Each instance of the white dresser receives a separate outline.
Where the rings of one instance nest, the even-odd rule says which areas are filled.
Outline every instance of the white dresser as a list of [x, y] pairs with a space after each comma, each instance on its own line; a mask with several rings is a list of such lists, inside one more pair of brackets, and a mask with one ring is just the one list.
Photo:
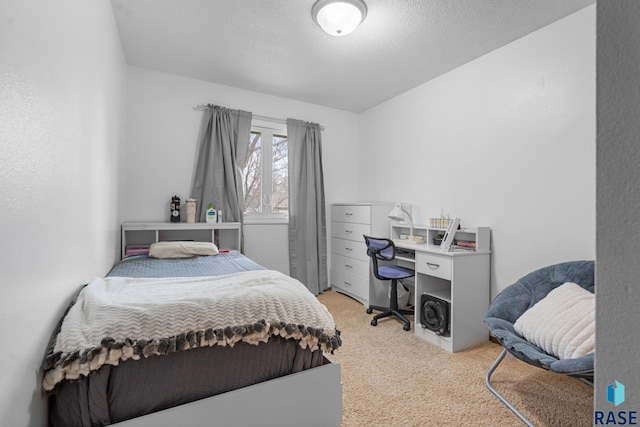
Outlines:
[[371, 272], [363, 235], [378, 237], [389, 237], [390, 229], [389, 212], [393, 209], [394, 203], [337, 203], [332, 205], [331, 214], [331, 285], [333, 290], [351, 296], [365, 305], [369, 305], [370, 276]]

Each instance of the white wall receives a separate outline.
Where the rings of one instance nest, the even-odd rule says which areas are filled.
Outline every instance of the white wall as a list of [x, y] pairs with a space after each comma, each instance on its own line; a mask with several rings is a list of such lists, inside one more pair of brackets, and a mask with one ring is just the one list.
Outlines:
[[[323, 139], [323, 153], [327, 210], [333, 201], [352, 200], [356, 197], [357, 179], [356, 159], [358, 155], [358, 115], [343, 111], [187, 78], [136, 67], [129, 67], [128, 80], [128, 110], [126, 188], [123, 198], [125, 221], [168, 221], [169, 199], [176, 193], [183, 201], [190, 195], [191, 183], [195, 160], [198, 133], [203, 112], [194, 109], [196, 105], [209, 103], [249, 111], [253, 114], [283, 119], [292, 118], [319, 123], [324, 126]], [[270, 268], [288, 271], [288, 249], [279, 245], [286, 242], [286, 227], [267, 225], [253, 225], [245, 229], [245, 241], [248, 250], [247, 254]], [[275, 234], [274, 240], [263, 237]], [[273, 230], [264, 229], [271, 226]]]
[[595, 255], [595, 4], [369, 110], [361, 114], [359, 197], [363, 200], [377, 201], [398, 200], [414, 203], [419, 208], [414, 222], [425, 224], [430, 216], [439, 216], [441, 210], [461, 218], [463, 226], [490, 226], [492, 230], [492, 296], [518, 278], [534, 269], [550, 264], [575, 259], [594, 259]]
[[42, 0], [3, 0], [0, 4], [0, 194], [3, 205], [0, 216], [0, 367], [0, 426], [46, 426], [46, 405], [40, 390], [41, 365], [51, 333], [72, 295], [91, 278], [104, 275], [113, 264], [118, 250], [119, 208], [119, 159], [124, 126], [124, 92], [126, 85], [126, 67], [110, 4], [106, 1], [67, 0], [54, 2]]
[[261, 265], [281, 272], [288, 275], [290, 271], [288, 251], [288, 224], [245, 224], [244, 228], [245, 238], [245, 242], [244, 253], [249, 257]]
[[[612, 2], [602, 1], [597, 3], [598, 27], [598, 127], [597, 150], [597, 247], [596, 282], [597, 347], [596, 362], [595, 409], [607, 413], [611, 411], [640, 411], [640, 375], [637, 358], [640, 340], [637, 316], [640, 299], [638, 280], [640, 276], [640, 214], [640, 174], [637, 167], [640, 162], [640, 76], [637, 72], [640, 68], [640, 2], [627, 0]], [[607, 401], [607, 387], [615, 381], [624, 383], [626, 391], [626, 401], [617, 407]]]
[[[542, 266], [571, 259], [593, 259], [595, 255], [595, 4], [359, 115], [136, 67], [129, 67], [128, 136], [125, 205], [125, 220], [166, 220], [170, 195], [177, 194], [184, 200], [189, 194], [201, 111], [192, 110], [197, 104], [212, 103], [272, 117], [290, 117], [319, 122], [326, 127], [323, 134], [327, 203], [350, 201], [410, 201], [417, 207], [416, 223], [426, 223], [429, 216], [439, 215], [441, 209], [461, 217], [465, 226], [487, 225], [493, 228], [492, 296], [525, 273]], [[268, 231], [255, 226], [244, 229], [249, 256], [262, 257], [267, 266], [282, 270], [287, 264], [286, 249], [263, 256], [274, 242], [287, 242], [277, 226]], [[395, 180], [377, 172], [391, 165]], [[264, 240], [265, 233], [276, 238]]]

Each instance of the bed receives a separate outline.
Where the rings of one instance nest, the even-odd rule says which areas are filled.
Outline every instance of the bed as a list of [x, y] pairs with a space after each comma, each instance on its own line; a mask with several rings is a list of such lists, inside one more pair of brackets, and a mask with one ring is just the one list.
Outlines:
[[342, 391], [339, 365], [332, 363], [329, 355], [342, 344], [329, 311], [299, 282], [283, 274], [264, 268], [236, 251], [210, 256], [160, 259], [147, 256], [135, 256], [118, 263], [105, 278], [97, 278], [83, 288], [72, 302], [54, 332], [44, 363], [43, 389], [49, 396], [49, 425], [54, 426], [96, 426], [117, 424], [122, 426], [197, 425], [281, 426], [292, 425], [341, 425]]

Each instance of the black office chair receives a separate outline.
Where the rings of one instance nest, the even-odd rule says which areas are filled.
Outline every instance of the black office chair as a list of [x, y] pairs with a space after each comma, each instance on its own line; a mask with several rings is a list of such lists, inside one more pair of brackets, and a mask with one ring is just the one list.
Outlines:
[[383, 312], [374, 316], [371, 322], [371, 326], [376, 326], [379, 319], [392, 316], [396, 317], [404, 323], [403, 330], [410, 331], [410, 322], [403, 314], [413, 314], [413, 311], [409, 310], [399, 309], [398, 304], [397, 293], [398, 280], [406, 279], [415, 275], [415, 271], [411, 269], [395, 265], [378, 266], [378, 260], [390, 261], [395, 259], [396, 253], [396, 247], [391, 239], [383, 238], [376, 238], [364, 235], [367, 248], [367, 254], [371, 257], [374, 275], [380, 280], [391, 280], [391, 290], [389, 307], [371, 306], [367, 309], [367, 313], [371, 314], [374, 309]]

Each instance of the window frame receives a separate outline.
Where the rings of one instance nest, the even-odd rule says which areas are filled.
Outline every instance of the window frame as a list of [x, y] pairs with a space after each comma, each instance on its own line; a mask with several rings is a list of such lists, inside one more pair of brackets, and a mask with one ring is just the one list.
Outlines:
[[273, 135], [282, 136], [288, 139], [286, 123], [278, 123], [262, 120], [252, 119], [251, 132], [260, 132], [262, 135], [262, 163], [261, 186], [261, 199], [262, 213], [250, 213], [244, 212], [244, 224], [287, 224], [289, 219], [288, 211], [281, 213], [273, 213], [271, 204], [265, 204], [265, 188], [268, 189], [268, 193], [270, 198], [273, 191]]

